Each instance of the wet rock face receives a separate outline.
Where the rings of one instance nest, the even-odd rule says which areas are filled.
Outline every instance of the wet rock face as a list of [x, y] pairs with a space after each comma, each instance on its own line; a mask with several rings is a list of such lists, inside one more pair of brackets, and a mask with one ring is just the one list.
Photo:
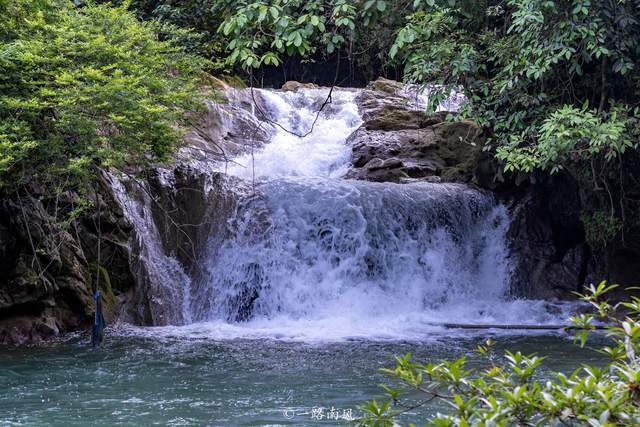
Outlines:
[[399, 182], [412, 178], [439, 181], [439, 175], [446, 166], [445, 162], [437, 154], [438, 148], [435, 141], [435, 134], [432, 129], [401, 130], [392, 132], [371, 131], [362, 126], [347, 141], [352, 147], [353, 156], [352, 167], [347, 176], [349, 178], [381, 182]]
[[[95, 210], [78, 218], [67, 228], [61, 229], [53, 213], [52, 200], [34, 191], [31, 195], [5, 199], [0, 204], [0, 344], [36, 343], [70, 331], [88, 330], [93, 319], [94, 307], [93, 293], [97, 284], [101, 290], [104, 314], [108, 324], [118, 319], [141, 325], [167, 324], [173, 320], [168, 311], [172, 308], [169, 296], [163, 294], [156, 278], [150, 275], [152, 263], [156, 262], [144, 248], [145, 243], [128, 217], [114, 192], [114, 185], [106, 174], [92, 200]], [[131, 198], [143, 194], [150, 200], [151, 224], [157, 230], [163, 253], [176, 259], [191, 278], [197, 278], [198, 255], [210, 238], [225, 231], [226, 213], [234, 207], [233, 193], [227, 190], [224, 176], [195, 168], [183, 163], [177, 163], [171, 167], [150, 169], [147, 178], [128, 182]]]
[[591, 247], [586, 240], [580, 217], [582, 210], [578, 186], [573, 178], [567, 174], [559, 173], [540, 182], [524, 186], [514, 195], [497, 193], [511, 208], [511, 224], [508, 234], [514, 259], [513, 293], [517, 296], [522, 296], [549, 299], [575, 299], [575, 292], [584, 292], [584, 286], [601, 283], [602, 279], [621, 286], [607, 296], [615, 301], [628, 300], [630, 292], [626, 287], [637, 286], [640, 273], [638, 253], [614, 243], [606, 247]]
[[[556, 178], [552, 182], [532, 188], [525, 192], [524, 196], [511, 202], [511, 222], [508, 233], [513, 259], [514, 270], [512, 280], [512, 292], [514, 296], [545, 299], [574, 298], [573, 292], [580, 291], [585, 283], [588, 264], [590, 260], [590, 252], [585, 240], [579, 220], [579, 204], [577, 198], [577, 189], [565, 178]], [[560, 201], [556, 194], [564, 195]], [[550, 187], [555, 187], [558, 192], [553, 191]]]
[[[139, 204], [136, 209], [150, 211], [150, 216], [131, 233], [130, 267], [136, 278], [135, 284], [120, 301], [120, 319], [131, 323], [143, 325], [156, 325], [179, 324], [185, 321], [179, 312], [180, 302], [185, 296], [179, 288], [176, 296], [164, 282], [173, 280], [175, 286], [183, 286], [179, 281], [186, 279], [193, 283], [198, 281], [203, 272], [200, 258], [207, 245], [217, 238], [221, 239], [226, 229], [226, 222], [235, 206], [235, 193], [229, 189], [232, 185], [224, 174], [204, 171], [185, 163], [180, 163], [171, 168], [158, 168], [151, 170], [142, 187], [131, 182], [127, 184], [131, 197]], [[164, 262], [157, 257], [169, 257], [175, 260], [180, 271], [179, 277], [171, 278], [176, 271], [159, 271], [156, 265]], [[148, 245], [160, 245], [151, 249]]]
[[5, 199], [0, 207], [0, 251], [3, 255], [0, 280], [0, 344], [17, 344], [37, 342], [88, 324], [92, 317], [91, 270], [83, 250], [69, 230], [61, 230], [39, 195], [33, 194]]
[[271, 131], [257, 118], [264, 119], [268, 113], [264, 104], [264, 100], [258, 90], [251, 92], [238, 90], [228, 87], [226, 94], [235, 100], [232, 104], [224, 100], [214, 101], [207, 101], [207, 110], [193, 126], [187, 134], [187, 144], [180, 149], [175, 157], [184, 163], [201, 163], [202, 168], [206, 168], [214, 160], [224, 161], [259, 147], [270, 141]]
[[360, 92], [356, 98], [364, 124], [347, 140], [353, 151], [353, 162], [351, 170], [347, 173], [348, 178], [382, 182], [406, 182], [420, 180], [435, 182], [473, 182], [481, 185], [490, 183], [495, 167], [486, 167], [485, 163], [492, 161], [482, 153], [482, 129], [474, 122], [466, 120], [454, 122], [445, 121], [446, 111], [428, 116], [403, 89], [400, 83], [385, 79], [378, 79], [366, 89]]
[[349, 178], [383, 182], [402, 182], [415, 180], [457, 182], [473, 182], [479, 175], [478, 166], [482, 160], [480, 130], [475, 123], [467, 121], [448, 123], [440, 122], [423, 128], [388, 131], [369, 130], [364, 126], [357, 130], [348, 140], [353, 152], [353, 168], [348, 174]]
[[221, 173], [204, 173], [186, 164], [180, 164], [172, 169], [154, 169], [148, 179], [149, 189], [155, 200], [152, 206], [153, 215], [166, 253], [180, 261], [188, 270], [195, 269], [198, 255], [207, 241], [211, 232], [223, 230], [227, 213], [232, 209], [234, 202], [230, 192], [224, 190], [226, 176]]

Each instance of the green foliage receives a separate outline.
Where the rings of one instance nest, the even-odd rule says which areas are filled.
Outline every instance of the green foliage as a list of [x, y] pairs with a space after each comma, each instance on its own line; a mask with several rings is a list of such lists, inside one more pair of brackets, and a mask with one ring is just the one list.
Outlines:
[[16, 1], [0, 0], [0, 31], [0, 185], [6, 191], [34, 180], [40, 184], [69, 189], [83, 184], [95, 168], [121, 167], [128, 163], [145, 164], [167, 158], [180, 140], [180, 127], [186, 123], [187, 112], [196, 109], [199, 104], [197, 80], [204, 61], [186, 53], [171, 41], [159, 41], [157, 24], [140, 22], [123, 7], [87, 5], [80, 8], [65, 0]]
[[179, 0], [98, 0], [117, 4], [127, 4], [130, 10], [135, 11], [142, 20], [148, 21], [153, 20], [157, 21], [159, 27], [158, 32], [162, 40], [171, 40], [189, 52], [209, 59], [206, 67], [209, 71], [226, 73], [233, 71], [225, 64], [225, 51], [228, 41], [217, 33], [217, 27], [229, 16], [231, 9], [239, 2], [232, 0]]
[[[606, 100], [608, 95], [622, 96], [629, 86], [636, 84], [628, 72], [635, 67], [638, 60], [638, 11], [631, 2], [595, 2], [585, 1], [559, 2], [543, 0], [496, 2], [446, 1], [416, 1], [417, 10], [411, 15], [405, 27], [399, 30], [397, 39], [390, 53], [406, 61], [406, 78], [421, 83], [435, 82], [456, 89], [463, 88], [469, 100], [465, 113], [471, 115], [492, 130], [492, 144], [514, 148], [535, 144], [542, 122], [555, 112], [568, 106], [582, 105], [586, 101], [594, 105]], [[598, 113], [604, 108], [606, 104], [600, 106]], [[616, 83], [608, 81], [615, 77]]]
[[580, 218], [585, 230], [585, 237], [587, 242], [593, 247], [606, 247], [609, 243], [615, 239], [618, 234], [622, 231], [623, 225], [620, 220], [609, 212], [601, 210], [597, 211], [591, 212], [584, 212]]
[[219, 32], [229, 39], [228, 48], [229, 54], [227, 59], [230, 64], [238, 64], [248, 71], [263, 66], [276, 66], [282, 63], [286, 57], [298, 56], [301, 60], [314, 60], [346, 54], [351, 62], [361, 62], [366, 66], [374, 62], [384, 64], [387, 51], [393, 39], [393, 32], [402, 20], [410, 1], [362, 0], [355, 1], [339, 0], [263, 0], [250, 2], [237, 2], [233, 13], [225, 19], [219, 28]]
[[[427, 424], [438, 426], [523, 426], [536, 425], [635, 426], [640, 424], [640, 364], [637, 356], [640, 350], [640, 298], [633, 297], [630, 302], [611, 305], [604, 298], [607, 292], [616, 287], [602, 282], [597, 286], [592, 286], [581, 298], [593, 307], [594, 314], [583, 314], [570, 319], [579, 330], [575, 340], [584, 346], [597, 321], [605, 321], [607, 332], [613, 344], [599, 350], [610, 357], [610, 363], [604, 367], [584, 366], [569, 375], [557, 373], [549, 380], [541, 382], [537, 373], [544, 358], [507, 352], [500, 361], [490, 356], [488, 368], [470, 368], [464, 359], [423, 364], [412, 360], [411, 355], [396, 358], [396, 367], [381, 370], [396, 381], [397, 386], [383, 386], [388, 398], [382, 402], [372, 401], [363, 406], [365, 417], [360, 421], [363, 426], [393, 426], [397, 416], [407, 411], [403, 399], [417, 394], [423, 397], [422, 402], [409, 407], [413, 409], [436, 399], [449, 403], [453, 410], [448, 414], [438, 414]], [[482, 354], [491, 356], [491, 341], [477, 349]]]
[[[406, 80], [422, 84], [436, 84], [440, 96], [454, 90], [463, 90], [468, 101], [463, 107], [462, 116], [471, 117], [488, 130], [487, 149], [494, 151], [507, 172], [521, 172], [541, 176], [540, 172], [553, 174], [560, 171], [573, 177], [579, 184], [582, 204], [587, 216], [606, 209], [614, 222], [638, 228], [628, 221], [639, 213], [627, 194], [639, 194], [637, 170], [633, 165], [637, 157], [638, 139], [637, 129], [640, 86], [637, 70], [640, 60], [640, 11], [636, 2], [621, 0], [592, 1], [588, 0], [557, 1], [541, 0], [521, 0], [472, 2], [467, 0], [416, 0], [405, 26], [399, 30], [390, 55], [405, 63]], [[605, 235], [615, 235], [610, 226]]]
[[328, 2], [320, 0], [304, 1], [300, 0], [286, 1], [275, 0], [268, 2], [261, 1], [249, 3], [238, 8], [219, 28], [223, 35], [232, 37], [227, 49], [231, 52], [227, 60], [231, 63], [239, 63], [245, 68], [257, 68], [263, 65], [277, 65], [282, 61], [281, 54], [293, 55], [295, 52], [302, 56], [314, 53], [318, 46], [324, 46], [328, 53], [332, 53], [335, 49], [346, 41], [345, 37], [349, 31], [355, 30], [354, 20], [356, 12], [355, 7], [345, 0], [339, 0]]
[[548, 170], [553, 174], [559, 171], [566, 165], [570, 165], [583, 158], [603, 157], [607, 163], [617, 159], [628, 149], [634, 145], [628, 135], [625, 121], [619, 118], [614, 110], [608, 121], [604, 121], [595, 111], [575, 108], [567, 104], [547, 116], [539, 127], [533, 145], [523, 147], [519, 145], [518, 138], [514, 138], [510, 144], [498, 147], [497, 152], [497, 157], [506, 162], [505, 171], [521, 170], [519, 171], [530, 172], [537, 168]]

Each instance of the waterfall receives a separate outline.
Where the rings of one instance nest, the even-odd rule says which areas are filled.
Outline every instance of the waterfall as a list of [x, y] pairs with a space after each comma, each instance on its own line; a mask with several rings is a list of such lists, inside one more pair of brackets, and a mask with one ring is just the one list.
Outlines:
[[209, 274], [203, 292], [192, 304], [194, 319], [207, 320], [218, 318], [235, 321], [256, 317], [268, 318], [282, 314], [298, 319], [330, 317], [347, 311], [356, 316], [391, 316], [406, 312], [439, 311], [444, 306], [468, 306], [467, 320], [472, 321], [471, 310], [486, 310], [508, 289], [509, 267], [505, 243], [505, 235], [508, 219], [505, 208], [494, 204], [492, 197], [456, 184], [416, 184], [398, 185], [308, 178], [267, 180], [259, 185], [260, 195], [247, 200], [240, 206], [233, 225], [233, 235], [208, 261]]
[[262, 336], [313, 339], [357, 337], [420, 337], [442, 322], [533, 323], [555, 322], [559, 314], [550, 312], [542, 301], [513, 300], [508, 297], [512, 267], [506, 234], [509, 223], [508, 211], [492, 195], [461, 184], [414, 183], [410, 184], [376, 183], [343, 179], [350, 165], [351, 150], [344, 140], [362, 124], [352, 90], [334, 90], [327, 108], [317, 114], [329, 94], [328, 89], [308, 89], [292, 92], [258, 90], [264, 127], [270, 134], [270, 143], [235, 157], [225, 172], [252, 183], [253, 189], [242, 196], [228, 225], [225, 241], [213, 240], [201, 260], [205, 274], [191, 286], [187, 316], [198, 324], [184, 327], [192, 332], [229, 338]]
[[133, 226], [133, 241], [130, 250], [132, 265], [138, 286], [134, 289], [135, 295], [129, 296], [135, 307], [135, 318], [143, 319], [154, 325], [182, 324], [191, 322], [190, 300], [191, 280], [181, 264], [173, 257], [165, 253], [159, 231], [153, 217], [151, 196], [147, 183], [141, 180], [128, 180], [132, 188], [126, 189], [123, 180], [113, 175], [107, 175], [114, 196], [122, 208], [125, 215]]

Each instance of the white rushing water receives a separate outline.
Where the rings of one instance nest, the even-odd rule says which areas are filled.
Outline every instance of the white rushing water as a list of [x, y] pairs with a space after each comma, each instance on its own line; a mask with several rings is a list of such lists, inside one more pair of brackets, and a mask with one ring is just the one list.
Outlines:
[[[131, 182], [134, 187], [133, 191], [127, 191], [122, 181], [115, 176], [108, 175], [113, 194], [123, 208], [124, 213], [133, 226], [136, 247], [133, 252], [137, 254], [137, 260], [133, 260], [137, 280], [141, 283], [145, 282], [151, 297], [147, 304], [148, 313], [143, 313], [140, 307], [140, 318], [150, 317], [154, 324], [180, 324], [191, 323], [190, 297], [191, 291], [191, 280], [181, 264], [174, 258], [166, 254], [162, 247], [162, 242], [159, 231], [153, 219], [151, 196], [149, 190], [143, 187], [145, 183], [139, 181]], [[180, 307], [166, 307], [166, 301], [180, 302]]]
[[189, 316], [196, 324], [158, 329], [155, 333], [187, 335], [219, 339], [238, 338], [277, 338], [310, 341], [351, 339], [427, 339], [437, 335], [443, 323], [556, 323], [566, 315], [562, 307], [549, 311], [549, 302], [508, 299], [511, 269], [506, 233], [509, 223], [508, 211], [491, 196], [461, 184], [409, 184], [375, 183], [342, 179], [349, 166], [351, 150], [344, 141], [361, 123], [352, 91], [334, 90], [331, 105], [320, 114], [311, 134], [302, 139], [292, 133], [306, 134], [311, 128], [319, 108], [329, 92], [323, 89], [294, 92], [259, 91], [270, 119], [286, 129], [264, 122], [274, 136], [269, 144], [239, 157], [228, 168], [228, 172], [255, 184], [255, 192], [241, 199], [224, 244], [212, 244], [205, 259], [206, 277], [191, 285]]
[[[318, 111], [328, 95], [328, 89], [309, 89], [296, 92], [276, 92], [260, 90], [260, 95], [267, 103], [267, 113], [271, 121], [278, 123], [280, 127], [265, 122], [265, 126], [273, 128], [273, 135], [270, 143], [252, 154], [248, 153], [235, 159], [236, 163], [229, 166], [226, 172], [248, 180], [255, 178], [261, 180], [281, 178], [312, 177], [339, 177], [346, 172], [350, 161], [351, 150], [345, 143], [345, 139], [362, 124], [354, 99], [355, 93], [348, 91], [333, 91], [331, 104], [327, 104], [318, 117]], [[307, 137], [301, 138], [295, 135], [305, 135], [312, 131]]]

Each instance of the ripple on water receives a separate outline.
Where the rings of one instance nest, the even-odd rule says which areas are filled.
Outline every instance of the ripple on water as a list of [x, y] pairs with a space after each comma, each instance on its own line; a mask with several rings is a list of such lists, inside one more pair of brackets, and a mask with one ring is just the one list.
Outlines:
[[[95, 351], [85, 344], [87, 340], [75, 338], [49, 347], [28, 349], [6, 349], [0, 352], [0, 414], [0, 424], [51, 425], [145, 425], [175, 423], [189, 425], [314, 425], [307, 413], [317, 406], [357, 410], [358, 404], [381, 394], [377, 385], [385, 380], [377, 369], [391, 365], [393, 356], [410, 352], [423, 361], [468, 355], [472, 364], [483, 363], [472, 351], [480, 337], [446, 337], [426, 342], [404, 340], [388, 341], [297, 342], [274, 339], [187, 339], [157, 336], [156, 328], [131, 328], [121, 335], [111, 330], [104, 345]], [[573, 370], [579, 363], [599, 361], [597, 354], [574, 348], [567, 336], [554, 335], [496, 336], [499, 351], [505, 348], [548, 355], [544, 369]], [[297, 415], [293, 420], [283, 417], [286, 409]], [[439, 407], [428, 407], [426, 414], [435, 411]]]

